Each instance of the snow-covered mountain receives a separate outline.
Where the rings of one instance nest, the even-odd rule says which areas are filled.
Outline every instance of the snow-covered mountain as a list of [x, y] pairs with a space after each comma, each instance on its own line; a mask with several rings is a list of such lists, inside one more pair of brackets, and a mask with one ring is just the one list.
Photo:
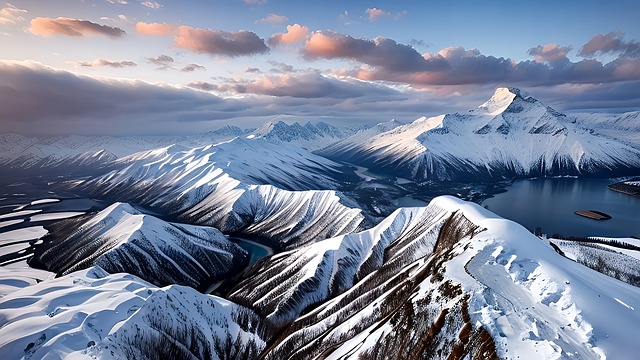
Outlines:
[[319, 122], [315, 125], [309, 122], [303, 125], [296, 122], [289, 125], [281, 121], [276, 122], [269, 122], [249, 133], [246, 137], [250, 139], [257, 138], [262, 138], [272, 143], [286, 143], [295, 145], [307, 150], [312, 151], [320, 149], [328, 146], [355, 133], [359, 129], [339, 128], [323, 122]]
[[69, 357], [79, 359], [148, 359], [161, 357], [169, 359], [255, 359], [265, 346], [266, 329], [262, 324], [262, 320], [250, 310], [218, 297], [201, 294], [189, 287], [175, 285], [159, 288], [129, 274], [108, 274], [98, 267], [92, 267], [55, 279], [47, 280], [14, 292], [0, 299], [0, 348], [4, 359], [60, 359]]
[[478, 205], [444, 195], [433, 200], [427, 207], [399, 209], [378, 225], [366, 231], [339, 236], [285, 252], [259, 262], [247, 272], [228, 296], [229, 300], [200, 294], [189, 288], [175, 285], [159, 289], [129, 274], [108, 274], [95, 267], [18, 289], [0, 299], [0, 349], [10, 357], [34, 359], [49, 354], [72, 355], [79, 358], [141, 358], [151, 352], [185, 356], [190, 352], [197, 358], [371, 358], [376, 359], [463, 358], [477, 359], [538, 358], [621, 359], [633, 358], [640, 350], [640, 344], [635, 339], [640, 321], [640, 289], [602, 274], [561, 255], [548, 241], [536, 237], [520, 225], [497, 216]]
[[[504, 178], [542, 175], [581, 174], [610, 175], [640, 169], [640, 143], [637, 138], [616, 138], [612, 132], [595, 131], [572, 118], [558, 112], [514, 88], [498, 88], [492, 98], [479, 107], [464, 114], [458, 113], [421, 118], [405, 126], [400, 126], [371, 138], [345, 140], [321, 150], [318, 154], [369, 166], [379, 170], [393, 171], [418, 181], [499, 179]], [[619, 123], [631, 121], [618, 120]]]
[[124, 137], [102, 136], [81, 136], [73, 135], [61, 137], [30, 137], [13, 134], [0, 134], [0, 166], [22, 169], [83, 166], [102, 166], [118, 158], [142, 151], [178, 144], [189, 147], [195, 147], [213, 144], [232, 139], [246, 134], [247, 132], [235, 126], [227, 125], [215, 131], [195, 135], [167, 136], [130, 136]]
[[364, 218], [355, 203], [333, 190], [310, 190], [315, 189], [337, 189], [343, 181], [358, 178], [353, 171], [347, 167], [287, 144], [274, 144], [262, 139], [236, 138], [228, 142], [191, 149], [175, 146], [134, 154], [120, 159], [113, 164], [115, 170], [88, 180], [79, 181], [71, 184], [98, 196], [104, 196], [143, 204], [163, 211], [187, 222], [213, 226], [225, 232], [238, 232], [267, 239], [277, 248], [285, 248], [353, 231], [359, 226]]
[[115, 203], [100, 212], [63, 221], [50, 226], [50, 239], [37, 248], [30, 264], [63, 275], [92, 266], [99, 266], [110, 273], [126, 272], [142, 278], [158, 286], [164, 286], [172, 284], [186, 285], [203, 291], [214, 282], [227, 278], [240, 271], [247, 258], [246, 251], [230, 241], [216, 228], [166, 222], [153, 216], [144, 214], [125, 203]]
[[640, 348], [635, 338], [640, 318], [636, 310], [640, 304], [640, 288], [615, 280], [562, 256], [547, 242], [538, 238], [516, 223], [500, 218], [477, 205], [446, 196], [434, 199], [427, 208], [399, 210], [377, 227], [368, 231], [327, 240], [290, 252], [276, 255], [256, 269], [256, 275], [242, 281], [229, 297], [235, 301], [253, 308], [282, 329], [264, 355], [266, 359], [297, 358], [371, 358], [375, 359], [442, 358], [556, 358], [573, 357], [582, 359], [633, 358]]

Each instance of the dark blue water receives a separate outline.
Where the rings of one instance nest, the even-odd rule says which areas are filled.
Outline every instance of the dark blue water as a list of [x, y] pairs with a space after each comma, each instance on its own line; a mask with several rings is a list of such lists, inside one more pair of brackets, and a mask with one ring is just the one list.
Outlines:
[[[532, 231], [539, 227], [548, 235], [557, 234], [565, 236], [606, 236], [617, 237], [640, 236], [640, 198], [634, 197], [610, 190], [606, 186], [616, 181], [596, 179], [554, 178], [546, 179], [518, 180], [506, 191], [482, 202], [491, 211], [503, 217], [516, 221]], [[582, 217], [574, 214], [575, 210], [597, 210], [611, 215], [612, 219], [598, 221]]]

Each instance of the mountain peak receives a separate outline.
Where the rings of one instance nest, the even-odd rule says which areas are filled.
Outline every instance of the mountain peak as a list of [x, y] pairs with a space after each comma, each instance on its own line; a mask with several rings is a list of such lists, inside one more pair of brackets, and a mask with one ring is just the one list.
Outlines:
[[497, 115], [503, 112], [517, 99], [523, 99], [528, 98], [528, 94], [515, 87], [498, 87], [491, 98], [476, 109], [470, 112], [473, 112], [490, 115]]

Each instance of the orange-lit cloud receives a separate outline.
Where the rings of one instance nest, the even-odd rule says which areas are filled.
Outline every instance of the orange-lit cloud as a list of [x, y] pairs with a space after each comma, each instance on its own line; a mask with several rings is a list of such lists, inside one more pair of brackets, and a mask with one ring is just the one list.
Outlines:
[[569, 60], [567, 57], [568, 52], [574, 49], [570, 46], [562, 47], [556, 44], [547, 44], [543, 45], [539, 45], [536, 47], [529, 49], [528, 54], [534, 56], [535, 62], [542, 63], [546, 62], [551, 63], [556, 63], [565, 62]]
[[43, 36], [47, 37], [57, 35], [72, 36], [79, 37], [93, 35], [101, 35], [113, 38], [119, 38], [125, 36], [125, 31], [120, 28], [99, 24], [86, 20], [59, 17], [55, 19], [42, 17], [37, 17], [31, 21], [30, 31], [35, 35]]
[[176, 27], [172, 25], [165, 23], [151, 23], [138, 22], [136, 25], [136, 32], [146, 35], [155, 35], [160, 36], [169, 35], [173, 33], [176, 29]]
[[299, 25], [298, 23], [293, 25], [287, 25], [287, 32], [283, 33], [277, 33], [272, 36], [269, 40], [269, 45], [274, 46], [298, 43], [304, 41], [307, 37], [309, 29], [308, 27]]

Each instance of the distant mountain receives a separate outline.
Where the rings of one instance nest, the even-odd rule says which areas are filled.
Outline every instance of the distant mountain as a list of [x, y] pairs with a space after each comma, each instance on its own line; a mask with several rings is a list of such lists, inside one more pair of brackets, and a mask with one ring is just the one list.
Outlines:
[[240, 271], [247, 260], [247, 253], [237, 245], [231, 242], [216, 228], [164, 222], [153, 216], [144, 214], [125, 203], [116, 203], [99, 212], [59, 222], [50, 227], [50, 239], [36, 248], [35, 254], [30, 263], [61, 275], [65, 275], [75, 271], [93, 266], [98, 266], [111, 273], [128, 272], [159, 286], [174, 284], [186, 285], [203, 290], [216, 281], [227, 278]]
[[55, 279], [47, 280], [14, 292], [0, 299], [0, 346], [3, 358], [32, 360], [47, 358], [147, 359], [160, 357], [170, 359], [220, 359], [224, 358], [253, 359], [264, 349], [267, 329], [260, 318], [250, 310], [218, 297], [201, 294], [189, 287], [174, 285], [158, 288], [132, 275], [124, 273], [110, 275], [98, 267], [92, 267]]
[[[499, 88], [487, 102], [465, 114], [457, 113], [419, 119], [407, 125], [397, 127], [370, 138], [347, 139], [321, 150], [318, 154], [371, 167], [377, 170], [392, 171], [417, 181], [441, 181], [446, 180], [467, 181], [490, 180], [528, 176], [551, 175], [599, 175], [610, 176], [640, 170], [640, 143], [640, 139], [615, 137], [615, 133], [595, 130], [572, 118], [558, 112], [514, 88]], [[609, 123], [630, 122], [620, 119]], [[608, 128], [602, 122], [599, 128]]]
[[275, 248], [288, 248], [320, 238], [327, 238], [357, 229], [364, 218], [355, 203], [335, 191], [314, 189], [336, 189], [345, 182], [357, 180], [357, 176], [347, 167], [287, 144], [274, 144], [264, 139], [236, 138], [227, 142], [191, 149], [175, 146], [143, 152], [119, 159], [111, 165], [115, 169], [90, 179], [72, 182], [68, 185], [97, 196], [121, 199], [150, 206], [187, 222], [213, 226], [225, 232], [236, 232], [268, 239]]
[[74, 135], [58, 137], [29, 137], [13, 134], [0, 135], [0, 166], [10, 167], [19, 169], [67, 167], [96, 167], [105, 165], [118, 158], [142, 151], [177, 144], [190, 147], [209, 145], [225, 141], [244, 135], [245, 131], [235, 126], [227, 125], [215, 131], [194, 135], [162, 136], [130, 136], [124, 137], [102, 136], [80, 136]]
[[256, 138], [262, 138], [273, 143], [286, 143], [298, 146], [306, 150], [313, 151], [327, 146], [355, 133], [359, 129], [341, 128], [336, 127], [323, 122], [319, 122], [315, 125], [309, 122], [303, 125], [295, 122], [290, 125], [280, 121], [275, 123], [271, 122], [267, 123], [248, 134], [247, 138], [251, 139]]

